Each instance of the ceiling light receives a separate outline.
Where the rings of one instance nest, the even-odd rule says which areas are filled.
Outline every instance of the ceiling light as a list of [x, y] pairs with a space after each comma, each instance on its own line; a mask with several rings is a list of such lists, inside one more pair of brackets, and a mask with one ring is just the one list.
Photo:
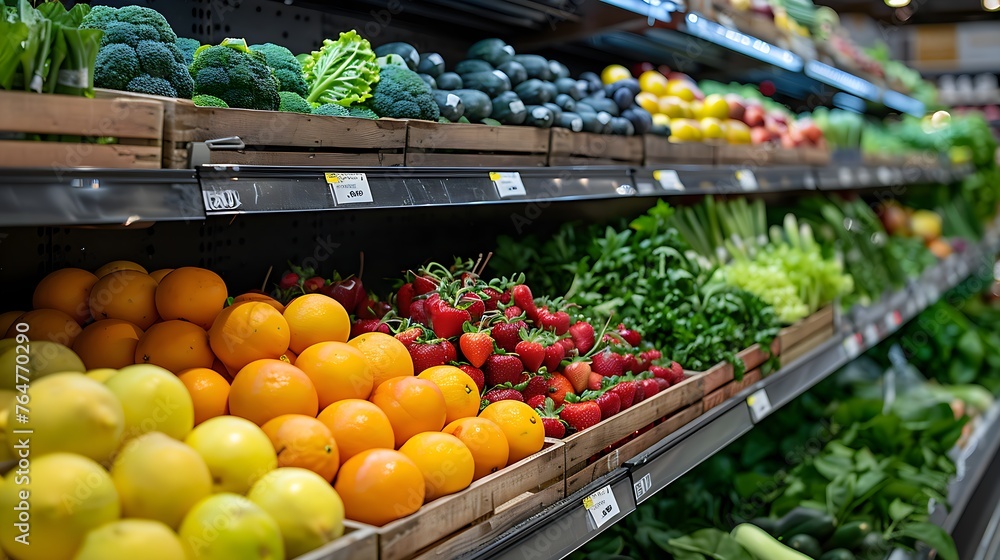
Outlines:
[[910, 4], [910, 0], [884, 0], [886, 5], [893, 8], [900, 8], [906, 6]]
[[1000, 10], [1000, 0], [982, 0], [983, 9], [987, 11], [996, 11]]

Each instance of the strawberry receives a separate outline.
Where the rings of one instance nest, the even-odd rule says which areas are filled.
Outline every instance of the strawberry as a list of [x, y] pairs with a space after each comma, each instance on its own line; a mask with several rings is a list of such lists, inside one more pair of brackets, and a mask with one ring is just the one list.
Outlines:
[[670, 368], [672, 373], [674, 374], [675, 378], [679, 378], [683, 379], [684, 375], [684, 372], [682, 367], [679, 363], [675, 361], [671, 361]]
[[355, 311], [359, 319], [380, 319], [384, 317], [392, 310], [392, 306], [388, 302], [380, 301], [373, 295], [360, 301]]
[[442, 340], [439, 344], [442, 348], [444, 352], [445, 358], [445, 363], [457, 361], [457, 352], [455, 347], [450, 341], [446, 340]]
[[639, 403], [643, 401], [647, 396], [645, 393], [645, 388], [640, 379], [631, 382], [635, 388], [635, 392], [632, 403], [634, 405]]
[[537, 394], [527, 399], [526, 403], [533, 409], [540, 410], [544, 405], [547, 398], [544, 394]]
[[364, 333], [375, 332], [381, 332], [387, 334], [390, 332], [389, 326], [378, 319], [362, 319], [352, 324], [350, 336], [352, 338]]
[[576, 349], [575, 343], [572, 338], [559, 339], [558, 343], [562, 345], [564, 349], [566, 355], [568, 355]]
[[658, 391], [661, 392], [667, 390], [671, 386], [670, 382], [666, 379], [658, 377], [653, 377], [654, 381], [658, 384]]
[[545, 358], [545, 349], [541, 343], [528, 340], [522, 340], [515, 345], [515, 351], [520, 357], [526, 369], [531, 372], [537, 372], [541, 366]]
[[546, 306], [539, 310], [538, 321], [541, 328], [552, 331], [557, 335], [564, 335], [569, 329], [571, 320], [569, 314], [564, 311], [550, 312]]
[[518, 284], [511, 288], [511, 296], [512, 300], [516, 306], [521, 308], [532, 321], [537, 321], [538, 317], [538, 310], [535, 304], [530, 288], [526, 285], [522, 284]]
[[632, 347], [638, 347], [642, 339], [639, 332], [628, 328], [623, 324], [618, 324], [618, 334], [623, 339]]
[[669, 381], [672, 375], [672, 373], [669, 367], [661, 366], [657, 365], [653, 365], [649, 367], [649, 372], [653, 374], [655, 378], [661, 378]]
[[587, 390], [600, 390], [604, 379], [604, 377], [599, 374], [595, 372], [591, 372], [587, 384]]
[[410, 311], [410, 306], [413, 300], [415, 293], [414, 288], [412, 283], [407, 283], [400, 287], [396, 294], [396, 307], [401, 316], [405, 317], [409, 317]]
[[408, 347], [416, 341], [422, 334], [422, 330], [417, 327], [411, 327], [394, 335], [396, 339], [400, 341], [404, 346]]
[[561, 374], [556, 373], [551, 375], [548, 381], [548, 388], [546, 393], [558, 406], [564, 403], [567, 394], [574, 394], [574, 389], [572, 384], [566, 377]]
[[610, 351], [610, 349], [606, 349], [592, 356], [592, 362], [591, 366], [592, 370], [606, 377], [614, 377], [622, 375], [624, 371], [623, 365], [623, 357]]
[[279, 282], [279, 288], [286, 290], [298, 285], [300, 279], [299, 275], [293, 272], [285, 272], [282, 276]]
[[305, 293], [312, 293], [317, 292], [325, 286], [326, 282], [322, 277], [314, 276], [305, 281], [303, 285], [303, 289]]
[[463, 354], [468, 361], [474, 366], [478, 368], [484, 364], [488, 356], [493, 353], [494, 345], [493, 339], [488, 332], [468, 332], [462, 334], [459, 340], [459, 344]]
[[477, 386], [479, 393], [482, 394], [485, 388], [485, 377], [483, 372], [478, 368], [467, 364], [463, 364], [458, 366], [460, 370], [466, 373], [474, 381]]
[[465, 323], [471, 321], [471, 314], [466, 310], [454, 307], [444, 300], [439, 298], [428, 298], [424, 308], [427, 310], [431, 326], [437, 336], [441, 338], [450, 338], [458, 336], [463, 333], [463, 327]]
[[581, 396], [585, 400], [592, 400], [597, 403], [601, 410], [601, 419], [604, 420], [619, 412], [621, 408], [621, 400], [617, 393], [608, 391], [587, 391]]
[[563, 370], [563, 374], [570, 382], [573, 387], [575, 392], [580, 393], [587, 389], [590, 379], [592, 371], [589, 363], [584, 361], [574, 361], [567, 365]]
[[569, 327], [569, 333], [575, 346], [582, 356], [586, 354], [594, 347], [596, 342], [595, 333], [593, 326], [586, 322], [580, 321]]
[[472, 321], [478, 321], [482, 316], [486, 310], [484, 303], [480, 296], [474, 293], [467, 293], [460, 296], [457, 308], [466, 310], [470, 315]]
[[515, 352], [516, 345], [521, 341], [520, 333], [520, 329], [527, 326], [523, 321], [516, 321], [512, 323], [501, 322], [494, 325], [491, 329], [491, 334], [498, 347], [507, 352]]
[[582, 431], [600, 422], [601, 418], [601, 410], [598, 404], [593, 401], [580, 401], [578, 402], [568, 402], [563, 405], [563, 409], [559, 415], [567, 424], [577, 432]]
[[545, 376], [525, 373], [522, 373], [519, 384], [527, 383], [527, 387], [522, 391], [523, 395], [526, 400], [540, 395], [545, 396], [548, 390], [548, 382]]
[[426, 305], [425, 300], [415, 300], [411, 302], [409, 310], [409, 316], [412, 321], [426, 325], [430, 323], [426, 311]]
[[484, 404], [492, 403], [504, 400], [513, 400], [521, 402], [525, 401], [521, 392], [511, 384], [507, 383], [502, 386], [493, 389], [487, 392], [483, 398]]
[[421, 295], [429, 293], [437, 289], [439, 284], [437, 280], [428, 276], [418, 276], [420, 275], [414, 277], [412, 284], [413, 284], [415, 295]]
[[636, 386], [630, 381], [625, 381], [611, 380], [613, 383], [607, 391], [617, 393], [621, 401], [621, 410], [625, 410], [634, 404], [634, 400], [636, 393]]
[[640, 360], [643, 362], [652, 362], [661, 358], [662, 356], [661, 352], [655, 349], [651, 349], [640, 353]]
[[623, 371], [633, 373], [639, 373], [640, 365], [635, 355], [629, 354], [624, 354], [621, 359], [623, 366]]
[[512, 320], [522, 316], [524, 313], [520, 307], [515, 305], [504, 308], [504, 316], [508, 319]]
[[439, 344], [431, 344], [415, 342], [407, 347], [414, 365], [414, 373], [418, 374], [428, 368], [440, 365], [444, 365], [446, 361], [445, 349]]
[[659, 392], [659, 384], [654, 380], [656, 379], [648, 378], [640, 381], [642, 387], [644, 398], [650, 398], [655, 395]]
[[501, 298], [501, 292], [491, 287], [482, 288], [482, 294], [485, 296], [482, 300], [486, 311], [492, 311], [496, 310]]
[[558, 370], [561, 362], [565, 356], [565, 349], [561, 344], [553, 343], [545, 348], [545, 354], [543, 362], [544, 367], [549, 371], [553, 372]]
[[515, 355], [509, 354], [494, 354], [488, 357], [483, 367], [487, 386], [492, 387], [506, 383], [514, 384], [519, 382], [523, 369], [523, 365], [519, 358]]
[[544, 398], [543, 403], [540, 407], [532, 407], [539, 411], [545, 431], [545, 437], [560, 439], [564, 437], [566, 433], [566, 422], [559, 417], [563, 409], [562, 405], [558, 407], [552, 399]]

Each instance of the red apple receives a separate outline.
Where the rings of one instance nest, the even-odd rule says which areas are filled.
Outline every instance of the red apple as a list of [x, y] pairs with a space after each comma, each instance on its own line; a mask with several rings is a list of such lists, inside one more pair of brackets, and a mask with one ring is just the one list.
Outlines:
[[746, 106], [743, 100], [739, 95], [733, 94], [727, 94], [725, 98], [729, 106], [729, 118], [742, 121], [746, 108]]
[[808, 140], [802, 131], [802, 130], [795, 126], [791, 126], [793, 127], [789, 127], [787, 135], [790, 139], [794, 146], [802, 146], [808, 143]]
[[786, 133], [782, 134], [780, 138], [780, 144], [782, 148], [787, 149], [792, 149], [796, 147], [795, 141], [792, 138], [790, 133], [786, 132]]
[[764, 110], [758, 105], [748, 105], [745, 109], [742, 121], [752, 128], [761, 127], [765, 124], [764, 119]]
[[807, 139], [812, 143], [815, 144], [823, 137], [823, 131], [811, 120], [805, 119], [797, 124], [798, 126]]
[[751, 129], [751, 140], [752, 144], [757, 145], [765, 144], [771, 141], [771, 134], [768, 130], [763, 127], [755, 127]]

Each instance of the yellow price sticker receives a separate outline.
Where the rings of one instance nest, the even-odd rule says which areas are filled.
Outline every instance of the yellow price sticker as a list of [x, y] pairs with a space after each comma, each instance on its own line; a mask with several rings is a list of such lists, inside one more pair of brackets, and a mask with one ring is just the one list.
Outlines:
[[498, 181], [502, 179], [502, 174], [498, 172], [490, 172], [489, 175], [491, 181]]
[[325, 177], [328, 184], [340, 183], [340, 179], [337, 173], [325, 173]]
[[583, 499], [583, 504], [585, 508], [589, 510], [593, 507], [594, 503], [592, 497], [588, 496]]

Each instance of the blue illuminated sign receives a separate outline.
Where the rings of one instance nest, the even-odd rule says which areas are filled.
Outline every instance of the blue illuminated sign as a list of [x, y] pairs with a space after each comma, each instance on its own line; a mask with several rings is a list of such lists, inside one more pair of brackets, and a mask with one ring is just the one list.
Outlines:
[[789, 71], [801, 71], [803, 67], [803, 62], [802, 58], [787, 50], [721, 25], [694, 14], [688, 14], [686, 18], [686, 30], [689, 34], [728, 48], [734, 51]]

